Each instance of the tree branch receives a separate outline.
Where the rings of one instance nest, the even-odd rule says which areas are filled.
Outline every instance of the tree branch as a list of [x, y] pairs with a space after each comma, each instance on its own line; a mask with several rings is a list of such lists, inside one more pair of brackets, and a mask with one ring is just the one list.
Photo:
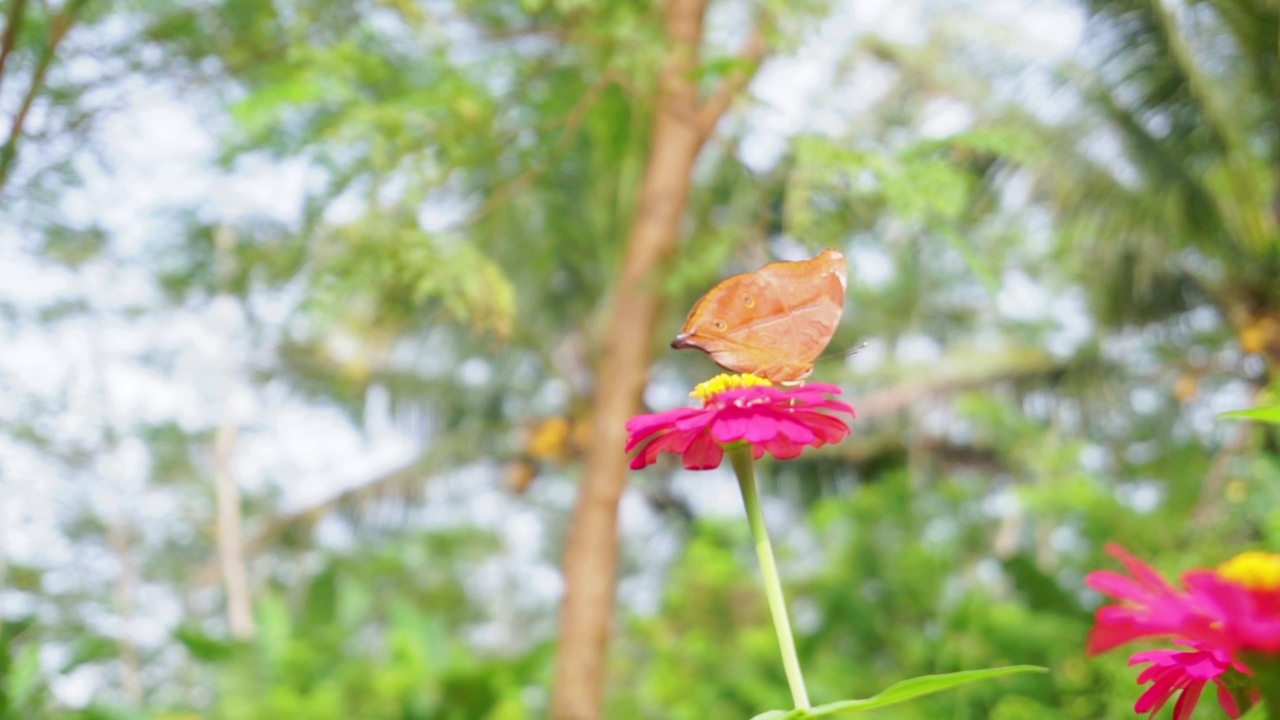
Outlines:
[[764, 28], [766, 22], [762, 19], [751, 32], [738, 56], [741, 65], [724, 78], [707, 99], [699, 107], [696, 116], [696, 123], [701, 137], [707, 137], [711, 133], [734, 99], [752, 79], [766, 53], [765, 33]]
[[45, 78], [56, 56], [57, 50], [73, 25], [77, 13], [87, 4], [87, 0], [71, 0], [52, 21], [50, 35], [38, 61], [25, 96], [14, 117], [8, 138], [0, 149], [0, 192], [4, 189], [11, 174], [17, 155], [17, 146], [22, 135], [27, 118], [36, 98], [43, 87]]
[[13, 0], [6, 14], [6, 22], [3, 36], [0, 36], [0, 87], [3, 83], [6, 63], [16, 43], [17, 37], [25, 16], [26, 0]]

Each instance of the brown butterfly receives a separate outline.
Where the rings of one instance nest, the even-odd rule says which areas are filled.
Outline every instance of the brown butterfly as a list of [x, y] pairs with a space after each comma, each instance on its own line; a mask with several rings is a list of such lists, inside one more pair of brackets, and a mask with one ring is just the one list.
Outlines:
[[816, 361], [830, 341], [842, 315], [847, 279], [845, 258], [837, 249], [827, 249], [814, 258], [805, 261], [771, 263], [754, 272], [732, 276], [715, 286], [693, 306], [681, 331], [670, 345], [676, 349], [695, 348], [707, 353], [716, 364], [733, 372], [751, 373], [778, 383], [796, 383], [810, 375]]

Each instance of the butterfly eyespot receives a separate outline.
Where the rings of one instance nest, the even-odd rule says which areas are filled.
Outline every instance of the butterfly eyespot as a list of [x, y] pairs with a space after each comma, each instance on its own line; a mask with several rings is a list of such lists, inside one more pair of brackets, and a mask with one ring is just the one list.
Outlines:
[[724, 320], [717, 320], [713, 322], [715, 329], [722, 330], [726, 329], [727, 325]]
[[755, 306], [755, 302], [753, 298], [749, 295], [743, 297], [743, 301], [744, 305], [748, 308], [752, 308]]

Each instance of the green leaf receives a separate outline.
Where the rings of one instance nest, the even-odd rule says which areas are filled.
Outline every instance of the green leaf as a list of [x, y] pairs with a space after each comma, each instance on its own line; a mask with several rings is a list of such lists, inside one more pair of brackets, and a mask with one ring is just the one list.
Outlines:
[[193, 625], [185, 625], [178, 628], [174, 633], [174, 637], [197, 659], [208, 662], [217, 662], [232, 658], [240, 647], [239, 643], [220, 640], [209, 635], [197, 626]]
[[1276, 424], [1280, 424], [1280, 406], [1269, 406], [1220, 413], [1219, 417], [1223, 419], [1235, 419], [1252, 420]]
[[792, 711], [782, 710], [771, 710], [753, 717], [751, 720], [783, 720]]
[[[840, 701], [816, 707], [795, 718], [816, 718], [876, 709], [974, 682], [1020, 673], [1046, 673], [1048, 669], [1039, 666], [1019, 665], [1000, 668], [956, 672], [948, 674], [923, 676], [898, 682], [872, 698], [857, 700]], [[785, 716], [769, 716], [761, 717], [779, 718]]]

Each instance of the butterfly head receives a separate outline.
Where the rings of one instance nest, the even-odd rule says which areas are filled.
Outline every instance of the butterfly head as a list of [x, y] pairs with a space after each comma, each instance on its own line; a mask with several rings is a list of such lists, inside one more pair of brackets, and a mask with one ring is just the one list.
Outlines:
[[696, 325], [688, 325], [671, 341], [670, 346], [674, 349], [694, 348], [710, 353], [713, 349], [713, 342], [724, 337], [728, 325], [720, 321], [720, 326], [712, 325], [708, 328], [704, 329]]

